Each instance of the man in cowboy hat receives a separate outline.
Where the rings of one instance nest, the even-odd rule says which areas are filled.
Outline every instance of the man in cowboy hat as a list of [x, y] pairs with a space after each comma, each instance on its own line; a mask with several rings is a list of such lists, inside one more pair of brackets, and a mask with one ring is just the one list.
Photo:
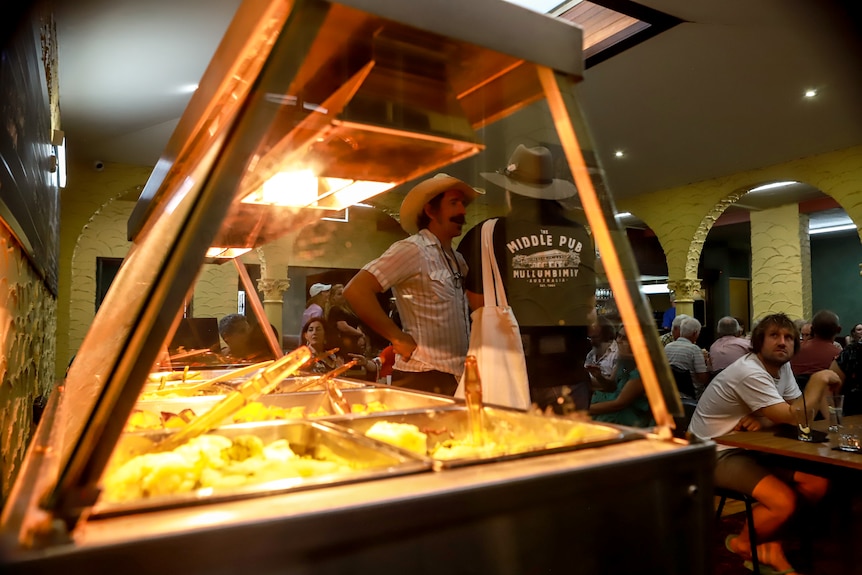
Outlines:
[[[401, 227], [411, 236], [392, 245], [382, 256], [366, 265], [346, 286], [344, 295], [360, 319], [391, 343], [397, 355], [392, 376], [393, 385], [454, 396], [463, 369], [469, 338], [469, 311], [463, 284], [468, 269], [463, 257], [452, 249], [452, 240], [462, 234], [466, 208], [479, 192], [462, 181], [444, 174], [438, 174], [414, 187], [403, 200], [400, 210]], [[376, 295], [392, 288], [403, 329], [399, 328], [381, 307]]]
[[[584, 227], [567, 217], [562, 202], [578, 195], [574, 184], [554, 177], [553, 157], [546, 147], [528, 148], [520, 144], [510, 158], [506, 169], [496, 173], [480, 173], [483, 178], [506, 189], [511, 209], [507, 216], [499, 218], [494, 230], [493, 240], [495, 256], [503, 278], [507, 299], [519, 324], [525, 350], [525, 357], [532, 401], [543, 408], [553, 406], [559, 412], [570, 394], [576, 409], [588, 409], [591, 393], [589, 376], [584, 366], [585, 359], [591, 348], [587, 327], [595, 321], [595, 252], [591, 238]], [[465, 257], [470, 269], [480, 271], [467, 276], [467, 292], [470, 303], [474, 309], [483, 305], [480, 229], [483, 222], [470, 229], [457, 248]]]

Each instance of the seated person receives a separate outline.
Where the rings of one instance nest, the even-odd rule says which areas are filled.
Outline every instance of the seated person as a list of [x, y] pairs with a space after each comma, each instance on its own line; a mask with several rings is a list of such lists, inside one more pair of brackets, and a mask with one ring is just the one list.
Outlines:
[[[714, 378], [700, 398], [688, 430], [699, 439], [707, 440], [736, 431], [759, 430], [763, 424], [796, 424], [795, 408], [820, 405], [824, 394], [834, 394], [841, 382], [833, 371], [826, 370], [813, 374], [802, 395], [788, 363], [800, 345], [798, 329], [785, 314], [772, 314], [758, 322], [751, 336], [752, 352], [730, 365]], [[827, 479], [796, 470], [765, 453], [717, 445], [714, 485], [748, 494], [759, 503], [753, 507], [754, 525], [744, 525], [739, 536], [728, 536], [726, 547], [744, 559], [750, 560], [751, 554], [748, 531], [754, 528], [759, 542], [757, 550], [760, 563], [783, 573], [794, 573], [777, 538], [779, 530], [793, 515], [800, 497], [813, 503], [825, 495], [828, 485]]]
[[842, 383], [841, 392], [844, 396], [843, 412], [844, 416], [862, 414], [862, 342], [851, 342], [831, 363], [830, 369], [837, 374]]
[[226, 344], [220, 351], [228, 362], [247, 363], [265, 361], [273, 358], [273, 354], [266, 342], [266, 338], [261, 338], [254, 328], [243, 314], [229, 314], [221, 319], [218, 324], [219, 334]]
[[357, 345], [362, 353], [349, 353], [349, 360], [357, 360], [357, 366], [363, 370], [363, 376], [367, 381], [377, 382], [391, 373], [392, 367], [394, 364], [394, 355], [391, 344], [378, 354], [374, 354], [370, 342], [370, 338], [364, 334], [357, 339]]
[[631, 349], [622, 327], [617, 336], [618, 358], [615, 374], [616, 388], [612, 391], [595, 390], [593, 393], [589, 411], [594, 420], [636, 427], [649, 427], [655, 424], [652, 415], [642, 382], [636, 367]]
[[617, 361], [618, 350], [615, 338], [615, 329], [609, 320], [603, 316], [598, 316], [596, 323], [591, 325], [588, 332], [593, 348], [587, 355], [585, 362], [585, 367], [589, 373], [592, 390], [613, 391], [616, 387], [613, 371]]
[[664, 350], [671, 367], [690, 372], [695, 394], [695, 399], [699, 398], [709, 381], [709, 367], [705, 351], [698, 347], [696, 343], [701, 330], [701, 323], [695, 318], [689, 317], [682, 321], [679, 327], [679, 338], [665, 346]]
[[800, 388], [804, 390], [805, 385], [810, 376], [818, 371], [829, 368], [842, 349], [834, 345], [834, 337], [840, 333], [841, 329], [838, 316], [834, 312], [827, 310], [820, 310], [814, 315], [810, 324], [811, 338], [806, 340], [802, 339], [800, 348], [790, 361], [791, 368]]
[[750, 341], [736, 335], [742, 330], [737, 320], [731, 316], [724, 316], [717, 322], [716, 332], [718, 337], [710, 347], [709, 351], [712, 373], [720, 372], [741, 357], [750, 352]]
[[312, 358], [307, 365], [303, 367], [303, 371], [309, 371], [320, 374], [326, 373], [344, 364], [342, 359], [334, 354], [328, 352], [326, 348], [326, 338], [325, 323], [323, 317], [314, 317], [307, 321], [302, 330], [302, 336], [304, 344], [310, 348], [313, 354]]

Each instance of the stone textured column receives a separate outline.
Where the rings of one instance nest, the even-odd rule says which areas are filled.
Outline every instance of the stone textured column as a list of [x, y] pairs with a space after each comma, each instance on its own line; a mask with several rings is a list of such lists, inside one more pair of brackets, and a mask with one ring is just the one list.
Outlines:
[[677, 314], [683, 314], [694, 317], [694, 300], [702, 299], [701, 284], [701, 280], [697, 279], [670, 279], [668, 282], [668, 288], [674, 292]]
[[272, 278], [260, 278], [257, 283], [257, 287], [264, 295], [263, 304], [266, 315], [270, 323], [276, 327], [279, 333], [279, 339], [282, 335], [282, 328], [283, 294], [290, 288], [290, 282], [289, 278], [280, 279]]
[[[807, 226], [801, 222], [797, 204], [751, 213], [751, 228], [752, 304], [753, 322], [771, 313], [784, 313], [794, 319], [810, 316], [811, 300], [810, 263], [810, 248], [808, 247]], [[807, 251], [807, 268], [803, 263]], [[806, 284], [802, 277], [809, 277]], [[808, 308], [806, 312], [806, 288]]]

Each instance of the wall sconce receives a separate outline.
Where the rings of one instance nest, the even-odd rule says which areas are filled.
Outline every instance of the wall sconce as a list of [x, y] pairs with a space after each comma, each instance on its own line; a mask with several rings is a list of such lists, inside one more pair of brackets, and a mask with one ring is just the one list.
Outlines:
[[54, 152], [51, 158], [51, 166], [50, 171], [56, 175], [56, 184], [61, 188], [66, 188], [66, 179], [67, 171], [66, 160], [65, 137], [64, 132], [59, 130], [53, 130], [52, 135], [51, 142]]

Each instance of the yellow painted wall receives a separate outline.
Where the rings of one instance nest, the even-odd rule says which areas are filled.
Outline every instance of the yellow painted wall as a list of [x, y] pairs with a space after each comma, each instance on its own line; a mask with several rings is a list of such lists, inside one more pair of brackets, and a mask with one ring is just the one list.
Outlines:
[[[95, 314], [95, 256], [125, 257], [129, 244], [124, 240], [126, 220], [152, 169], [148, 167], [106, 164], [103, 171], [97, 171], [89, 164], [72, 163], [69, 167], [67, 187], [61, 191], [61, 199], [59, 288], [57, 318], [57, 348], [55, 373], [58, 378], [62, 377], [70, 359], [77, 350]], [[77, 266], [73, 275], [73, 260]], [[99, 238], [104, 232], [105, 238]]]
[[670, 279], [696, 279], [697, 269], [703, 242], [714, 222], [728, 206], [741, 196], [741, 192], [763, 183], [781, 180], [794, 180], [810, 184], [836, 200], [859, 227], [862, 222], [862, 145], [850, 148], [784, 163], [625, 199], [617, 202], [620, 211], [628, 211], [644, 221], [656, 234], [665, 252]]

